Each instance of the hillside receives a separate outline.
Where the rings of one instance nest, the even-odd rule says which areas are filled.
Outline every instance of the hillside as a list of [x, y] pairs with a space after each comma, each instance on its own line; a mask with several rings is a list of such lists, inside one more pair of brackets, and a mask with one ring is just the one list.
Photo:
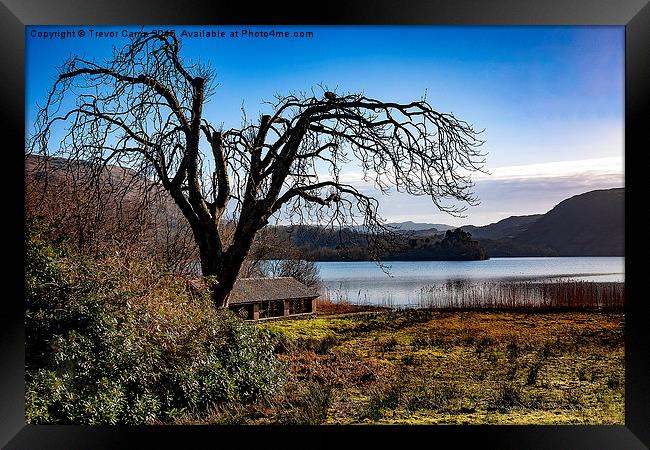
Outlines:
[[[490, 257], [559, 256], [624, 256], [624, 187], [614, 189], [592, 191], [566, 199], [545, 214], [512, 216], [492, 224], [479, 227], [470, 225], [459, 227], [470, 235]], [[341, 238], [353, 247], [365, 243], [361, 233], [355, 230], [345, 230], [341, 233], [321, 230], [317, 227], [308, 227], [310, 232], [297, 232], [292, 239], [296, 244], [306, 249], [311, 256], [317, 259], [341, 259], [335, 249]], [[402, 230], [411, 249], [390, 255], [397, 259], [437, 259], [430, 250], [435, 244], [443, 239], [445, 234], [431, 224], [405, 222], [393, 225]], [[358, 247], [344, 259], [365, 259], [367, 255]]]
[[481, 239], [490, 239], [513, 238], [525, 231], [534, 223], [541, 218], [544, 214], [535, 214], [537, 215], [516, 216], [512, 216], [491, 224], [483, 226], [477, 226], [469, 225], [460, 227], [465, 231], [470, 233], [474, 238]]
[[526, 245], [542, 245], [547, 246], [555, 250], [559, 256], [624, 256], [624, 187], [605, 190], [597, 190], [574, 196], [560, 203], [525, 230], [514, 239], [515, 243]]
[[[435, 229], [417, 231], [402, 231], [397, 235], [397, 239], [383, 245], [382, 259], [387, 260], [416, 261], [429, 260], [481, 260], [489, 258], [479, 242], [461, 229], [449, 230], [443, 233], [437, 233]], [[325, 261], [350, 260], [369, 260], [374, 258], [368, 251], [368, 242], [366, 237], [362, 232], [349, 228], [339, 230], [320, 227], [303, 225], [291, 227], [281, 226], [275, 227], [274, 231], [280, 239], [290, 239], [301, 251], [304, 256], [310, 259]]]

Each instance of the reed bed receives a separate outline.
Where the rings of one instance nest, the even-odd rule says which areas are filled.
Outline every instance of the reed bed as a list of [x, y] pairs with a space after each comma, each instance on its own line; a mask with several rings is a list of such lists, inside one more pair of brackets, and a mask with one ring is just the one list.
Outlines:
[[332, 300], [324, 296], [320, 296], [314, 303], [314, 311], [317, 316], [326, 315], [330, 315], [345, 314], [361, 312], [379, 311], [392, 308], [385, 308], [387, 307], [378, 306], [367, 303], [360, 304], [352, 303], [348, 300], [344, 298], [337, 298], [336, 300]]
[[427, 286], [420, 291], [417, 306], [423, 308], [483, 309], [555, 309], [578, 310], [621, 310], [624, 306], [624, 283], [616, 282], [597, 282], [566, 280], [548, 282], [526, 281], [516, 282], [490, 281], [474, 283], [463, 281], [448, 282], [440, 285]]
[[624, 282], [601, 282], [570, 280], [538, 281], [483, 281], [451, 280], [443, 283], [426, 286], [420, 289], [409, 303], [401, 302], [390, 295], [386, 295], [371, 302], [367, 299], [361, 303], [365, 305], [371, 303], [377, 306], [394, 309], [418, 308], [433, 309], [477, 309], [488, 310], [493, 309], [508, 310], [512, 309], [523, 310], [595, 310], [618, 311], [624, 309]]

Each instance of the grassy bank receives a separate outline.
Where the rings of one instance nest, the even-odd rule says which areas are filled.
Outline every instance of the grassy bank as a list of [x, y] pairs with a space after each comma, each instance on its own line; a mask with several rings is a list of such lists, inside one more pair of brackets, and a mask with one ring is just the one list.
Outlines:
[[[283, 391], [272, 402], [237, 412], [237, 421], [251, 423], [311, 423], [348, 424], [352, 423], [427, 424], [455, 423], [460, 424], [622, 424], [624, 420], [624, 351], [623, 342], [624, 316], [620, 313], [575, 312], [535, 313], [472, 311], [452, 312], [414, 310], [282, 321], [258, 325], [271, 331], [277, 338], [276, 353], [289, 364], [288, 381]], [[234, 417], [231, 411], [212, 416], [214, 422], [223, 422], [225, 417]]]

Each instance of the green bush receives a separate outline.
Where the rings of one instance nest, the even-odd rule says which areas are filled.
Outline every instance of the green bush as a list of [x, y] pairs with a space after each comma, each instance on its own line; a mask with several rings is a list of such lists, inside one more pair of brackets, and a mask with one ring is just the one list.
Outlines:
[[274, 355], [269, 332], [243, 322], [229, 311], [215, 309], [208, 298], [193, 298], [188, 295], [183, 280], [163, 271], [154, 261], [117, 253], [95, 260], [66, 254], [64, 244], [46, 242], [42, 227], [32, 224], [27, 229], [26, 264], [26, 418], [28, 423], [136, 424], [174, 421], [183, 416], [199, 417], [217, 405], [232, 403], [247, 404], [269, 396], [282, 381], [282, 366]]

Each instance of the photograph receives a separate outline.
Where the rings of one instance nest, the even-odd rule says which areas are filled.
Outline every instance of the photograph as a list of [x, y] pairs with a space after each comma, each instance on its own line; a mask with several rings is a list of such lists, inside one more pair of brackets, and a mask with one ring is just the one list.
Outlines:
[[626, 425], [625, 197], [626, 29], [618, 25], [524, 26], [502, 25], [26, 25], [25, 30], [24, 275], [25, 423], [33, 425], [287, 425]]

